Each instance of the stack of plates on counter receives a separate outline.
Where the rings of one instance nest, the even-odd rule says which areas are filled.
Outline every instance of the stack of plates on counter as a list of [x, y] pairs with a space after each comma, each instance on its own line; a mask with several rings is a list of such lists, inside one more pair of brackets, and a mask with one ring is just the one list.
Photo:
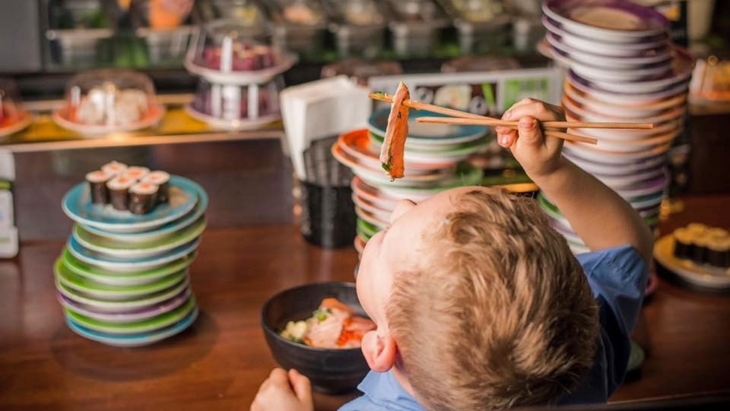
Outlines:
[[418, 202], [446, 189], [466, 185], [479, 185], [482, 180], [482, 170], [466, 164], [462, 161], [486, 147], [491, 137], [486, 127], [478, 126], [422, 124], [414, 122], [417, 117], [438, 115], [430, 112], [412, 110], [409, 114], [409, 134], [406, 141], [404, 178], [392, 180], [383, 169], [379, 157], [385, 134], [390, 107], [376, 111], [370, 118], [368, 129], [359, 129], [341, 135], [331, 150], [336, 159], [350, 168], [355, 175], [351, 183], [356, 211], [358, 218], [355, 246], [360, 253], [370, 237], [388, 226], [390, 215], [398, 200], [406, 199]]
[[[665, 17], [652, 8], [639, 5], [627, 0], [548, 0], [543, 3], [543, 23], [547, 30], [546, 36], [540, 46], [542, 52], [568, 68], [563, 90], [562, 104], [568, 121], [601, 122], [637, 122], [654, 124], [654, 128], [645, 130], [571, 129], [567, 132], [598, 138], [598, 145], [566, 141], [564, 148], [565, 156], [615, 190], [638, 210], [652, 228], [658, 223], [660, 205], [670, 181], [666, 168], [667, 154], [675, 139], [683, 131], [689, 82], [694, 60], [682, 50], [672, 46], [668, 34], [668, 23]], [[553, 219], [556, 226], [568, 239], [575, 253], [588, 250], [550, 200], [542, 196], [539, 201]]]
[[197, 183], [183, 177], [171, 176], [169, 182], [169, 202], [157, 205], [150, 213], [138, 215], [113, 209], [110, 205], [91, 204], [89, 184], [85, 182], [75, 186], [63, 197], [62, 205], [64, 213], [75, 222], [69, 239], [54, 267], [58, 297], [71, 330], [84, 337], [112, 346], [131, 347], [151, 344], [179, 333], [189, 327], [197, 319], [198, 309], [190, 285], [188, 270], [195, 257], [206, 224], [205, 213], [208, 203], [207, 194]]

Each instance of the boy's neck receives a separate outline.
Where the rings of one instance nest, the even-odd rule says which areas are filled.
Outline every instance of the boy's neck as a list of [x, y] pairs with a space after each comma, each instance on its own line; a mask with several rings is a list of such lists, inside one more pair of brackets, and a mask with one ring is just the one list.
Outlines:
[[403, 366], [402, 362], [399, 357], [397, 361], [391, 370], [396, 380], [406, 392], [408, 392], [412, 397], [416, 398], [416, 397]]

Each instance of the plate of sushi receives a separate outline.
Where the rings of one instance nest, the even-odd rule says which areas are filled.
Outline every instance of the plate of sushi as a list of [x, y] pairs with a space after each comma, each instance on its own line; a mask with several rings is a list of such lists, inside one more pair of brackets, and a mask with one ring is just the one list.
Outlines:
[[122, 163], [110, 162], [99, 169], [86, 173], [86, 181], [79, 183], [67, 192], [62, 201], [63, 212], [78, 224], [112, 233], [135, 233], [154, 229], [176, 220], [192, 211], [205, 195], [204, 191], [197, 183], [179, 176], [173, 176], [162, 170], [152, 171], [145, 167], [128, 167]]
[[674, 232], [659, 239], [654, 246], [654, 257], [661, 265], [687, 282], [697, 286], [716, 289], [725, 289], [730, 288], [730, 235], [727, 230], [698, 223], [693, 223], [684, 227], [678, 228]]

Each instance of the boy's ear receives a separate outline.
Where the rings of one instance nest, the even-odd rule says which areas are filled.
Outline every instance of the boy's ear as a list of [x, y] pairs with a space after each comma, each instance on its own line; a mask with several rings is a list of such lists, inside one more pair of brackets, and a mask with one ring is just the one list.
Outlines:
[[395, 363], [397, 351], [397, 346], [395, 340], [389, 335], [379, 336], [375, 330], [366, 333], [363, 337], [361, 347], [365, 358], [369, 366], [373, 371], [380, 372], [386, 372], [390, 370]]

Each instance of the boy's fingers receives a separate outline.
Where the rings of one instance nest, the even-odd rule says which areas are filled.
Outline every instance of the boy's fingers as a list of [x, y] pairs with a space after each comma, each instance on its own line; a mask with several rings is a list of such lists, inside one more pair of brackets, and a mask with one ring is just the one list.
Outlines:
[[517, 136], [517, 131], [512, 129], [511, 129], [503, 133], [497, 135], [497, 141], [499, 145], [505, 148], [511, 147], [515, 140]]
[[518, 128], [519, 132], [519, 138], [521, 142], [533, 146], [541, 145], [543, 142], [543, 138], [541, 130], [539, 125], [536, 119], [532, 117], [524, 117], [519, 120], [519, 124]]
[[270, 382], [275, 384], [288, 383], [288, 379], [287, 372], [284, 370], [280, 368], [274, 368], [271, 372], [269, 378]]
[[306, 403], [312, 403], [312, 394], [310, 380], [305, 376], [301, 374], [294, 369], [289, 370], [289, 378], [295, 393], [297, 397], [301, 402]]

